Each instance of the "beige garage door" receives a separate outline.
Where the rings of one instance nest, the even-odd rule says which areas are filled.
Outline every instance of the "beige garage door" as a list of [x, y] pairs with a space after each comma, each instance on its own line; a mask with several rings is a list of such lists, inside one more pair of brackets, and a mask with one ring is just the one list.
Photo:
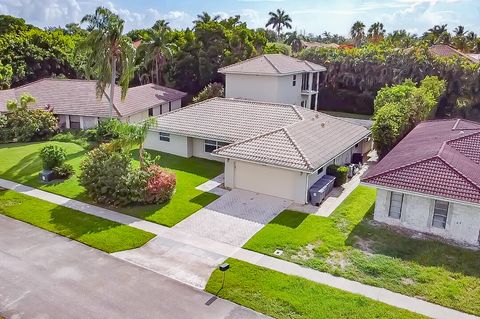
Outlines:
[[288, 199], [300, 202], [304, 201], [305, 193], [305, 175], [303, 175], [299, 172], [256, 164], [246, 162], [236, 161], [235, 163], [234, 182], [234, 187], [237, 188]]

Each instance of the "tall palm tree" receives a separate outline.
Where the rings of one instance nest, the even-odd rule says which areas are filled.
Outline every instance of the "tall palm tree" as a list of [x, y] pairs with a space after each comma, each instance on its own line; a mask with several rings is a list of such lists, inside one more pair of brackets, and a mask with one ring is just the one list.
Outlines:
[[378, 22], [375, 22], [377, 23], [372, 24], [368, 30], [368, 37], [372, 43], [377, 43], [383, 39], [385, 35], [386, 32], [382, 23]]
[[104, 7], [98, 7], [93, 15], [90, 14], [83, 17], [80, 23], [89, 23], [87, 28], [90, 32], [86, 38], [79, 45], [79, 49], [88, 52], [88, 59], [86, 65], [86, 78], [97, 77], [96, 92], [98, 98], [102, 97], [107, 86], [110, 86], [109, 105], [109, 116], [112, 117], [116, 80], [118, 75], [118, 83], [121, 88], [121, 100], [125, 98], [131, 78], [133, 77], [135, 52], [131, 39], [123, 35], [124, 21], [120, 17]]
[[219, 15], [211, 16], [206, 12], [205, 11], [201, 13], [203, 14], [198, 14], [197, 17], [197, 19], [192, 22], [195, 24], [202, 23], [206, 23], [212, 21], [216, 21], [220, 20], [221, 16]]
[[[164, 20], [158, 20], [152, 28], [147, 30], [145, 35], [142, 39], [142, 43], [138, 50], [145, 53], [145, 65], [153, 64], [155, 68], [155, 77], [157, 85], [162, 85], [161, 80], [160, 69], [165, 64], [166, 60], [172, 56], [177, 47], [169, 38], [170, 29]], [[152, 81], [154, 80], [152, 76]]]
[[351, 36], [354, 44], [356, 47], [360, 46], [361, 42], [362, 42], [365, 36], [365, 25], [364, 23], [360, 21], [356, 21], [351, 28], [350, 33]]
[[456, 37], [457, 36], [465, 36], [467, 32], [464, 27], [460, 25], [456, 27], [453, 31]]
[[270, 17], [265, 27], [273, 26], [271, 27], [276, 30], [277, 34], [277, 39], [280, 39], [280, 34], [282, 29], [285, 27], [288, 29], [292, 28], [291, 24], [292, 20], [288, 14], [286, 14], [284, 10], [277, 9], [276, 12], [269, 12]]

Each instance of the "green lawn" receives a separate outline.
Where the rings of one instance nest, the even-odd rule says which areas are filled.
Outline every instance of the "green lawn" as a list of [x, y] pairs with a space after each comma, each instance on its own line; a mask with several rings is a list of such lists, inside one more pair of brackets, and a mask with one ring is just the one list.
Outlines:
[[8, 216], [72, 239], [109, 253], [136, 248], [143, 245], [155, 236], [154, 234], [138, 229], [111, 221], [95, 216], [86, 214], [72, 209], [57, 205], [32, 197], [11, 191], [0, 191], [0, 214]]
[[286, 211], [278, 216], [246, 243], [245, 248], [273, 256], [275, 249], [283, 249], [284, 253], [280, 258], [301, 264], [315, 269], [419, 298], [480, 316], [480, 252], [455, 247], [434, 241], [408, 238], [400, 233], [371, 223], [372, 214], [375, 198], [375, 190], [364, 186], [360, 186], [327, 218], [290, 211]]
[[227, 262], [232, 266], [226, 273], [225, 287], [221, 290], [222, 278], [223, 274], [218, 270], [214, 271], [208, 282], [206, 290], [214, 294], [218, 293], [219, 297], [227, 299], [275, 318], [299, 318], [358, 319], [425, 318], [423, 316], [390, 306], [368, 298], [313, 282], [299, 277], [288, 275], [230, 258]]
[[[119, 207], [114, 209], [123, 213], [171, 227], [182, 220], [216, 199], [216, 195], [196, 190], [195, 187], [216, 176], [223, 172], [223, 163], [195, 158], [186, 158], [164, 153], [149, 151], [153, 155], [160, 155], [161, 159], [159, 164], [175, 172], [177, 177], [177, 185], [176, 192], [171, 201], [165, 204], [128, 207]], [[73, 165], [78, 174], [80, 162], [87, 152], [84, 148], [76, 144], [60, 142], [38, 142], [40, 143], [10, 144], [0, 145], [0, 177], [21, 183], [70, 198], [87, 202], [91, 202], [85, 192], [84, 188], [79, 185], [76, 175], [64, 182], [46, 185], [40, 182], [38, 175], [42, 168], [42, 164], [39, 158], [39, 152], [42, 147], [48, 144], [56, 144], [66, 149], [68, 156], [67, 162]], [[135, 160], [136, 165], [139, 162]]]

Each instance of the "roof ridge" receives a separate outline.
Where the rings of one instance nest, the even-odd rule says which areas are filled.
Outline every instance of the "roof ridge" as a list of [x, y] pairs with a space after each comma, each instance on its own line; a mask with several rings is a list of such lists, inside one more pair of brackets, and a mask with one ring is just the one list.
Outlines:
[[[473, 181], [462, 173], [462, 172], [458, 170], [454, 167], [445, 159], [439, 154], [435, 156], [439, 159], [445, 164], [452, 170], [456, 173], [458, 174], [470, 183], [476, 188], [480, 191], [480, 185]], [[451, 147], [454, 151], [459, 153], [457, 150], [452, 147]], [[477, 164], [472, 161], [475, 165], [479, 165]], [[471, 160], [467, 158], [467, 159], [471, 161]], [[462, 156], [464, 156], [463, 153]]]
[[437, 155], [436, 155], [426, 158], [410, 163], [393, 168], [370, 176], [367, 175], [363, 180], [367, 181], [368, 180], [370, 179], [379, 177], [393, 172], [398, 170], [407, 168], [411, 166], [419, 164], [426, 161], [434, 159]]
[[280, 70], [273, 64], [267, 56], [268, 55], [263, 55], [263, 56], [269, 63], [277, 72], [277, 73], [281, 74]]
[[251, 61], [259, 58], [265, 55], [263, 54], [246, 59], [247, 60], [242, 60], [232, 64], [224, 66], [220, 68], [216, 71], [221, 73], [222, 70], [241, 64], [245, 62]]
[[[475, 132], [470, 132], [467, 134], [459, 137], [444, 141], [444, 143], [449, 145], [450, 146], [452, 145], [448, 144], [454, 142], [473, 136], [480, 134], [480, 128]], [[443, 144], [442, 147], [441, 149], [443, 149]], [[440, 151], [439, 152], [440, 154]]]
[[242, 140], [227, 145], [217, 149], [213, 151], [213, 153], [217, 153], [219, 150], [223, 150], [228, 149], [235, 146], [261, 138], [275, 133], [284, 129], [283, 127], [275, 129], [274, 130], [259, 134], [255, 136]]
[[291, 135], [288, 131], [286, 127], [283, 127], [282, 129], [290, 140], [292, 144], [293, 144], [295, 148], [301, 156], [307, 165], [308, 168], [312, 170], [314, 169], [313, 165], [307, 157], [299, 147], [298, 145]]

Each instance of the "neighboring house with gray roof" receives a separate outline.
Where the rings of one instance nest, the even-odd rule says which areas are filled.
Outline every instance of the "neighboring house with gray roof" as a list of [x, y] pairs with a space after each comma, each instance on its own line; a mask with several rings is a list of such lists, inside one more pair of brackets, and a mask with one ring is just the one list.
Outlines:
[[[31, 108], [45, 108], [48, 104], [59, 120], [60, 126], [64, 128], [85, 129], [95, 127], [101, 119], [109, 118], [109, 98], [107, 93], [100, 99], [96, 97], [96, 81], [63, 79], [45, 78], [19, 87], [0, 91], [0, 113], [7, 113], [6, 104], [8, 100], [17, 99], [24, 93], [28, 93], [35, 97], [36, 103]], [[147, 84], [130, 88], [124, 101], [120, 100], [121, 92], [120, 87], [116, 86], [113, 107], [113, 116], [123, 121], [135, 123], [143, 120], [150, 116], [154, 116], [180, 108], [182, 99], [187, 93], [153, 84]]]
[[225, 96], [228, 98], [238, 98], [278, 103], [292, 104], [315, 110], [317, 107], [317, 102], [318, 90], [321, 82], [322, 73], [326, 71], [325, 67], [311, 62], [288, 56], [281, 54], [265, 54], [218, 69], [220, 73], [225, 74]]
[[416, 127], [391, 151], [362, 178], [363, 183], [377, 188], [377, 197], [374, 216], [375, 220], [386, 223], [440, 236], [462, 242], [478, 245], [480, 238], [480, 123], [458, 119], [450, 119], [422, 122]]
[[225, 162], [225, 187], [238, 188], [288, 199], [303, 204], [308, 201], [308, 189], [326, 173], [326, 167], [331, 164], [350, 164], [353, 153], [366, 153], [371, 150], [370, 131], [366, 128], [332, 116], [293, 105], [226, 98], [214, 98], [156, 117], [156, 124], [148, 133], [145, 144], [146, 148], [174, 154], [185, 157], [195, 156]]

